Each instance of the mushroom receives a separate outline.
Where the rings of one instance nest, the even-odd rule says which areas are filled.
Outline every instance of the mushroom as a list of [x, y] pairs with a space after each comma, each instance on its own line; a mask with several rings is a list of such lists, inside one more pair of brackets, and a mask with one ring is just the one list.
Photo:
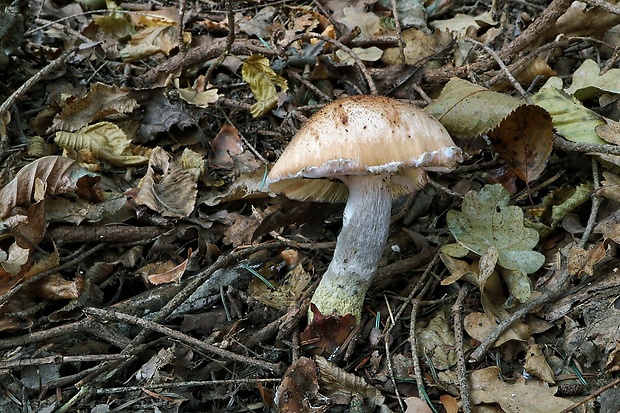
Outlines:
[[311, 301], [323, 315], [341, 315], [352, 314], [359, 323], [365, 294], [377, 269], [388, 237], [392, 198], [421, 189], [427, 182], [426, 171], [449, 171], [462, 161], [462, 154], [442, 125], [427, 113], [411, 104], [386, 97], [360, 95], [340, 99], [325, 106], [311, 117], [292, 139], [267, 177], [267, 185], [274, 193], [282, 193], [291, 199], [330, 202], [346, 202], [342, 229], [338, 237], [333, 257], [314, 294]]

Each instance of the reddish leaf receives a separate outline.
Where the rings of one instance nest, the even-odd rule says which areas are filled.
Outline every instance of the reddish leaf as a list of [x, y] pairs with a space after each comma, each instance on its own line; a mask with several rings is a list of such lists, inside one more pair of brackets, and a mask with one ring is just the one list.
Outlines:
[[551, 117], [547, 112], [536, 106], [526, 105], [517, 108], [496, 128], [489, 133], [494, 148], [517, 176], [525, 182], [530, 182], [538, 178], [544, 170], [553, 146], [553, 134]]
[[281, 413], [306, 413], [315, 412], [309, 402], [309, 398], [316, 396], [319, 390], [316, 365], [312, 359], [304, 357], [300, 357], [297, 361], [288, 368], [278, 389], [276, 395], [276, 402]]
[[323, 355], [328, 356], [332, 355], [338, 351], [356, 325], [356, 321], [354, 315], [348, 314], [343, 316], [337, 315], [324, 316], [312, 302], [311, 307], [314, 317], [312, 321], [300, 335], [301, 343], [307, 353], [314, 355]]

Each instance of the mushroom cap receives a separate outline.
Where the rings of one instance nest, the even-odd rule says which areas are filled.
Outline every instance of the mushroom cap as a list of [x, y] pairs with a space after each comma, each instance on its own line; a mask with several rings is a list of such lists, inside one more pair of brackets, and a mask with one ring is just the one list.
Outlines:
[[428, 113], [412, 104], [381, 96], [358, 95], [340, 99], [325, 106], [312, 116], [300, 129], [286, 148], [267, 177], [267, 185], [272, 191], [284, 194], [291, 199], [331, 202], [344, 202], [348, 196], [347, 186], [338, 179], [350, 175], [367, 175], [374, 174], [389, 177], [390, 189], [393, 195], [400, 195], [414, 191], [424, 186], [426, 182], [426, 170], [448, 172], [463, 160], [461, 150], [454, 143], [446, 129]]

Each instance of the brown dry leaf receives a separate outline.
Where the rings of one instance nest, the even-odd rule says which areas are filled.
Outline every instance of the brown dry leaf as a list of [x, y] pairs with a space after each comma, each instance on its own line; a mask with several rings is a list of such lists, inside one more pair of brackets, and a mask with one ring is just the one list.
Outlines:
[[555, 396], [556, 388], [552, 388], [542, 381], [535, 379], [525, 381], [522, 377], [512, 384], [499, 379], [499, 367], [490, 367], [485, 369], [475, 370], [469, 375], [471, 401], [474, 405], [493, 404], [498, 403], [506, 413], [557, 413], [572, 405], [571, 401]]
[[421, 399], [417, 397], [408, 397], [403, 399], [407, 406], [405, 413], [432, 413], [432, 410], [428, 406], [426, 402]]
[[57, 115], [54, 119], [50, 132], [61, 130], [69, 132], [74, 132], [86, 126], [90, 123], [102, 120], [112, 115], [122, 113], [130, 113], [139, 106], [136, 100], [128, 96], [130, 89], [96, 83], [84, 97], [73, 101]]
[[455, 136], [473, 137], [488, 133], [496, 150], [517, 176], [527, 183], [539, 177], [546, 165], [553, 146], [553, 127], [551, 118], [545, 110], [537, 106], [529, 105], [511, 96], [491, 91], [461, 79], [454, 78], [447, 83], [438, 99], [425, 109], [435, 117]]
[[524, 105], [517, 108], [496, 128], [488, 134], [491, 139], [494, 148], [515, 174], [525, 182], [530, 182], [538, 178], [543, 172], [553, 148], [553, 131], [551, 117], [545, 110], [537, 106]]
[[156, 273], [152, 273], [147, 276], [148, 281], [154, 285], [166, 284], [171, 283], [179, 283], [183, 274], [184, 274], [187, 266], [192, 253], [191, 247], [188, 251], [188, 257], [183, 262], [178, 265], [172, 267], [163, 272]]
[[[405, 58], [405, 63], [409, 65], [418, 65], [427, 58], [440, 52], [448, 46], [452, 41], [452, 37], [446, 31], [436, 30], [431, 34], [427, 34], [422, 31], [414, 29], [407, 29], [402, 32], [402, 37], [405, 44], [404, 52]], [[386, 49], [381, 59], [382, 62], [387, 65], [394, 65], [401, 64], [401, 56], [399, 48], [395, 47]], [[428, 70], [440, 67], [441, 63], [436, 60], [430, 59], [424, 63], [423, 67]]]
[[193, 211], [197, 194], [197, 188], [195, 176], [191, 171], [184, 169], [173, 161], [166, 151], [158, 147], [152, 151], [146, 176], [142, 180], [138, 193], [133, 200], [139, 205], [144, 205], [166, 217], [187, 217]]
[[[464, 329], [471, 337], [481, 342], [496, 328], [498, 324], [495, 319], [485, 313], [473, 312], [464, 317]], [[514, 329], [507, 329], [495, 342], [493, 347], [497, 347], [511, 340], [522, 341], [526, 341], [529, 337], [521, 337]]]
[[456, 398], [451, 395], [447, 394], [444, 394], [439, 397], [440, 401], [442, 404], [447, 413], [458, 413], [459, 409], [459, 404]]
[[356, 322], [355, 317], [350, 314], [344, 316], [336, 315], [324, 316], [312, 302], [311, 305], [311, 310], [314, 316], [312, 321], [300, 335], [301, 345], [308, 354], [330, 356], [337, 352], [355, 326]]
[[235, 164], [234, 161], [233, 156], [241, 154], [244, 150], [242, 141], [237, 130], [234, 126], [228, 124], [224, 124], [212, 142], [209, 154], [209, 164], [211, 167], [232, 170]]
[[262, 281], [257, 278], [253, 278], [248, 287], [248, 291], [253, 298], [263, 304], [281, 311], [285, 311], [290, 306], [298, 301], [311, 281], [311, 275], [300, 265], [298, 265], [286, 274], [286, 278], [281, 284], [273, 280], [269, 280], [271, 284], [276, 288], [273, 290]]
[[449, 271], [451, 275], [441, 280], [441, 285], [450, 285], [462, 278], [470, 282], [475, 285], [477, 285], [478, 274], [476, 262], [469, 264], [468, 262], [453, 257], [453, 256], [441, 253], [440, 256], [441, 260]]
[[341, 10], [344, 16], [337, 19], [337, 21], [345, 25], [349, 30], [353, 30], [356, 26], [360, 28], [362, 37], [371, 37], [380, 32], [381, 28], [380, 18], [375, 13], [366, 11], [363, 7], [345, 7]]
[[50, 300], [77, 299], [79, 297], [84, 285], [84, 278], [77, 272], [74, 280], [67, 280], [58, 273], [47, 276], [42, 282], [36, 283], [34, 286], [26, 288], [28, 292], [45, 299]]
[[119, 166], [136, 165], [145, 164], [149, 158], [150, 149], [132, 144], [131, 139], [116, 125], [110, 122], [99, 122], [99, 123], [85, 127], [76, 132], [68, 132], [60, 131], [56, 132], [55, 142], [65, 149], [71, 149], [75, 151], [81, 151], [87, 158], [91, 157], [98, 160], [106, 161], [113, 165]]
[[526, 360], [524, 364], [524, 369], [529, 373], [550, 384], [555, 384], [553, 371], [549, 365], [544, 355], [541, 350], [539, 345], [532, 341], [529, 346], [526, 352]]
[[0, 206], [0, 219], [6, 218], [15, 207], [27, 207], [34, 201], [40, 201], [43, 194], [35, 197], [38, 187], [47, 196], [55, 196], [72, 192], [77, 194], [80, 198], [88, 200], [100, 198], [95, 184], [100, 180], [99, 176], [88, 171], [69, 158], [58, 156], [48, 156], [32, 162], [20, 170], [8, 184], [0, 190], [0, 198], [2, 202]]
[[[535, 79], [538, 81], [538, 77], [542, 77], [543, 81], [557, 74], [547, 63], [547, 57], [539, 55], [530, 60], [525, 64], [515, 69], [512, 73], [514, 77], [520, 84], [529, 86]], [[511, 82], [504, 80], [493, 85], [493, 90], [502, 90], [512, 88]]]
[[179, 97], [183, 100], [188, 103], [202, 108], [206, 108], [217, 101], [220, 97], [217, 89], [199, 90], [193, 87], [189, 87], [183, 88], [180, 87], [179, 79], [175, 78], [173, 82], [174, 86], [179, 93]]
[[584, 273], [591, 277], [594, 273], [594, 266], [606, 257], [606, 249], [603, 242], [599, 242], [587, 250], [575, 245], [572, 245], [569, 251], [568, 258], [568, 272], [572, 275], [584, 276]]
[[[135, 35], [134, 35], [129, 43], [120, 53], [121, 57], [126, 61], [132, 61], [142, 59], [160, 53], [167, 55], [174, 49], [178, 47], [179, 29], [178, 22], [173, 19], [164, 16], [156, 17], [151, 13], [140, 15], [138, 24], [143, 28]], [[191, 40], [191, 34], [188, 32], [183, 32], [183, 41], [188, 44]]]
[[305, 357], [301, 357], [287, 369], [279, 386], [276, 393], [275, 401], [281, 413], [318, 413], [317, 410], [311, 407], [310, 399], [314, 399], [317, 395], [319, 389], [317, 377], [317, 367], [315, 363], [312, 359]]

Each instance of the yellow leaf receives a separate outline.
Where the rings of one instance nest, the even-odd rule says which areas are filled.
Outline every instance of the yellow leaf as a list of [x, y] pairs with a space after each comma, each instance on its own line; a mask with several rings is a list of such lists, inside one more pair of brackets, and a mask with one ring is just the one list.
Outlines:
[[288, 87], [286, 80], [274, 72], [269, 65], [269, 60], [263, 56], [257, 55], [251, 55], [244, 63], [242, 67], [242, 76], [244, 81], [248, 83], [257, 101], [251, 108], [252, 115], [256, 118], [262, 116], [275, 107], [278, 101], [276, 86], [279, 86], [281, 92], [287, 91]]

